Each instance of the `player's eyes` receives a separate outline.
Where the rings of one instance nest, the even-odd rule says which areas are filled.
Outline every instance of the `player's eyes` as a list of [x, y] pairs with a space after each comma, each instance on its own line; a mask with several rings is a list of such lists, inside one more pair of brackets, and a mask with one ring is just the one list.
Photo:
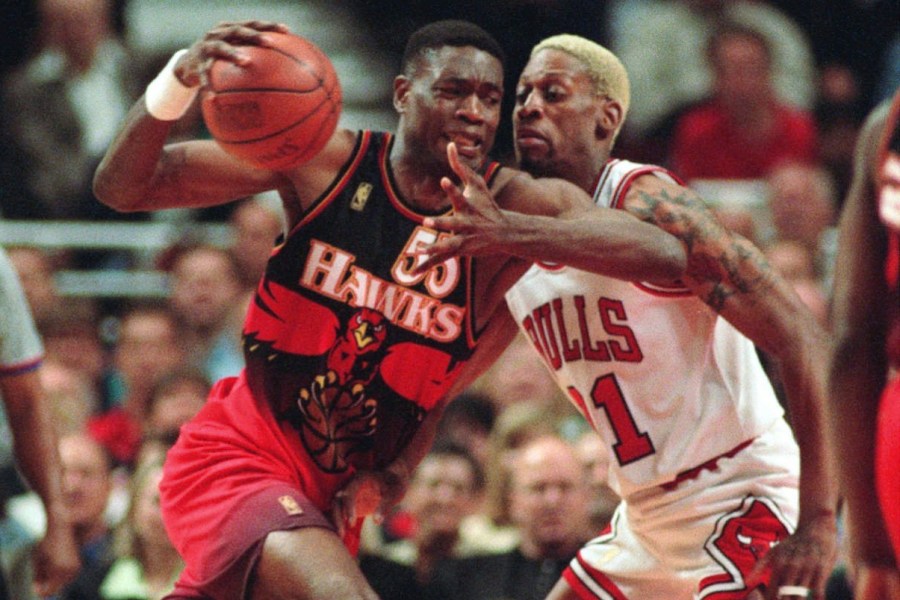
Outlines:
[[550, 87], [543, 91], [543, 96], [545, 100], [552, 102], [558, 101], [565, 97], [565, 92], [561, 88], [555, 87]]

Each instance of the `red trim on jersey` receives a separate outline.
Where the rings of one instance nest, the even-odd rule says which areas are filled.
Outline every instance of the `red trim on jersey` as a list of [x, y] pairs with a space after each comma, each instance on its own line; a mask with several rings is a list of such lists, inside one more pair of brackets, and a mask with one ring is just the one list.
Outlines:
[[[425, 215], [418, 212], [407, 204], [403, 199], [399, 191], [395, 188], [389, 160], [391, 143], [394, 135], [390, 135], [380, 149], [378, 161], [382, 179], [382, 183], [385, 190], [390, 201], [401, 215], [415, 222], [421, 223]], [[438, 212], [427, 212], [427, 215], [445, 215], [452, 212], [452, 205], [445, 210]]]
[[[596, 585], [603, 589], [609, 596], [615, 600], [628, 600], [624, 593], [604, 574], [583, 561], [579, 552], [575, 559], [581, 567]], [[569, 566], [564, 571], [562, 576], [578, 596], [583, 600], [596, 600], [594, 599], [606, 600], [588, 587]]]
[[[662, 173], [681, 186], [685, 185], [683, 181], [673, 173], [661, 167], [653, 165], [645, 165], [631, 171], [620, 181], [611, 198], [611, 208], [625, 210], [624, 201], [629, 189], [636, 179], [644, 175]], [[664, 297], [688, 297], [694, 294], [682, 284], [669, 286], [652, 284], [645, 282], [634, 282], [635, 286], [643, 291], [653, 295]]]
[[693, 292], [682, 286], [674, 287], [676, 286], [668, 287], [664, 286], [654, 287], [654, 285], [646, 282], [633, 282], [633, 285], [648, 294], [661, 297], [667, 297], [671, 298], [676, 297], [689, 297], [693, 296]]
[[[602, 188], [606, 180], [611, 172], [613, 167], [621, 161], [620, 159], [614, 159], [610, 158], [595, 178], [594, 186], [591, 188], [595, 194]], [[596, 198], [593, 198], [595, 202], [596, 205]]]
[[755, 439], [754, 437], [739, 444], [730, 450], [723, 453], [695, 467], [681, 472], [671, 481], [660, 485], [660, 487], [666, 491], [671, 491], [677, 488], [679, 484], [687, 480], [697, 478], [703, 470], [708, 470], [712, 471], [718, 469], [718, 461], [736, 456], [738, 453], [752, 444]]
[[565, 264], [547, 262], [541, 261], [537, 261], [535, 264], [540, 268], [549, 271], [560, 271], [566, 268]]
[[42, 363], [43, 355], [39, 355], [24, 362], [4, 365], [0, 366], [0, 376], [4, 377], [20, 375], [34, 370]]
[[483, 178], [488, 186], [492, 185], [492, 180], [501, 167], [501, 164], [498, 162], [492, 162], [488, 164], [483, 175]]

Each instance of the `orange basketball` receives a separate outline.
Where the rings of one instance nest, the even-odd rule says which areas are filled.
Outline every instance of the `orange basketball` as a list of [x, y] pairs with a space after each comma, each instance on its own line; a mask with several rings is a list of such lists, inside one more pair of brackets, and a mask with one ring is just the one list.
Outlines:
[[265, 33], [272, 41], [271, 47], [247, 46], [241, 49], [251, 57], [249, 63], [241, 66], [221, 59], [214, 62], [208, 73], [208, 84], [203, 88], [201, 108], [205, 123], [212, 136], [225, 151], [258, 167], [274, 170], [286, 169], [308, 161], [322, 149], [336, 128], [341, 110], [341, 87], [332, 63], [319, 48], [307, 40], [292, 34]]

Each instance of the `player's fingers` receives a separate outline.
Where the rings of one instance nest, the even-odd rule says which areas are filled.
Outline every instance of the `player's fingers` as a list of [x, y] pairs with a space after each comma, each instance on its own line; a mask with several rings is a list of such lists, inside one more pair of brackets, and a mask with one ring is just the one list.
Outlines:
[[460, 179], [463, 188], [462, 193], [467, 200], [470, 196], [470, 191], [472, 188], [479, 189], [486, 188], [483, 180], [474, 169], [464, 163], [459, 159], [458, 150], [455, 143], [451, 142], [448, 146], [448, 158], [452, 169]]
[[454, 211], [458, 213], [466, 212], [469, 208], [468, 201], [465, 195], [464, 190], [451, 181], [448, 177], [443, 177], [440, 182], [441, 187], [447, 197], [450, 201]]
[[245, 26], [257, 31], [264, 32], [290, 33], [290, 29], [285, 23], [261, 20], [252, 20], [245, 23]]
[[458, 215], [447, 215], [439, 217], [430, 217], [423, 219], [423, 226], [441, 232], [455, 232], [462, 231], [466, 228], [467, 220], [465, 217]]
[[454, 236], [442, 239], [427, 247], [421, 254], [425, 258], [417, 264], [414, 270], [415, 274], [420, 274], [425, 272], [448, 259], [458, 255], [462, 245], [462, 240], [457, 236]]
[[240, 45], [236, 45], [219, 39], [213, 39], [209, 40], [205, 40], [198, 54], [196, 68], [199, 70], [207, 70], [215, 60], [223, 60], [240, 65], [245, 64], [250, 60], [249, 54], [243, 51]]
[[457, 147], [454, 141], [447, 144], [447, 152], [449, 164], [454, 173], [457, 175], [464, 186], [468, 184], [469, 174], [465, 165], [460, 161]]
[[252, 21], [232, 22], [221, 22], [215, 27], [208, 32], [207, 36], [210, 37], [226, 40], [232, 43], [260, 43], [263, 41], [265, 32], [271, 32], [286, 33], [290, 30], [283, 24], [271, 21], [253, 20]]

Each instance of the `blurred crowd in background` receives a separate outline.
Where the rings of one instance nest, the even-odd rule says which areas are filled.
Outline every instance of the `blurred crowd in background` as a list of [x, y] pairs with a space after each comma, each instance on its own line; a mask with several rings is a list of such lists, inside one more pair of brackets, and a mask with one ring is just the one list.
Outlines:
[[[497, 138], [496, 159], [513, 161], [509, 112], [516, 78], [535, 42], [554, 33], [571, 32], [599, 41], [619, 55], [632, 77], [632, 106], [615, 155], [669, 166], [713, 205], [724, 222], [758, 244], [818, 316], [826, 323], [835, 247], [834, 228], [849, 181], [854, 143], [865, 114], [900, 86], [900, 3], [896, 0], [608, 0], [310, 1], [108, 0], [6, 0], [0, 43], [0, 225], [48, 222], [122, 224], [161, 222], [178, 225], [169, 245], [153, 251], [1, 242], [17, 269], [47, 351], [42, 376], [53, 405], [65, 475], [66, 496], [82, 549], [83, 571], [61, 598], [160, 598], [182, 567], [161, 526], [154, 492], [162, 459], [180, 428], [203, 404], [212, 381], [241, 369], [240, 331], [244, 313], [282, 223], [279, 199], [265, 194], [216, 209], [116, 215], [93, 198], [90, 178], [126, 111], [175, 49], [185, 47], [216, 21], [258, 18], [284, 22], [322, 47], [335, 63], [344, 89], [344, 125], [392, 129], [391, 81], [408, 34], [431, 20], [463, 17], [487, 28], [508, 52], [506, 114]], [[605, 464], [597, 464], [599, 438], [587, 432], [524, 339], [518, 339], [493, 368], [447, 410], [435, 448], [422, 463], [400, 508], [381, 525], [368, 525], [361, 554], [364, 571], [385, 599], [543, 598], [575, 551], [604, 525], [617, 501], [605, 485]], [[15, 599], [31, 599], [27, 552], [43, 528], [39, 506], [16, 474], [6, 434], [0, 436], [0, 558]], [[60, 283], [63, 272], [151, 269], [165, 275], [165, 290], [142, 296], [128, 289], [78, 294]], [[180, 123], [176, 136], [206, 135], [196, 110]], [[840, 565], [829, 587], [829, 599], [848, 598]], [[201, 234], [208, 223], [223, 226], [228, 236], [213, 241]]]

